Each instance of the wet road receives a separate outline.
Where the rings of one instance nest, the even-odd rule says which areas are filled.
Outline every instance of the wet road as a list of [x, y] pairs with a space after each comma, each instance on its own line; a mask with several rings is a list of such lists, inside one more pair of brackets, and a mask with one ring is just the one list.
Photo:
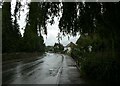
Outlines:
[[86, 84], [89, 82], [85, 80], [84, 81], [81, 77], [80, 79], [80, 74], [78, 69], [77, 69], [75, 61], [70, 57], [66, 55], [61, 54], [49, 53], [44, 54], [44, 55], [37, 58], [26, 60], [21, 61], [17, 62], [14, 62], [3, 65], [2, 74], [2, 83], [5, 84], [57, 84], [55, 85], [62, 84]]
[[9, 63], [5, 65], [3, 65], [3, 73], [2, 71], [3, 79], [3, 84], [79, 84], [84, 83], [84, 81], [80, 79], [79, 71], [77, 70], [76, 65], [73, 59], [70, 57], [66, 55], [61, 54], [47, 53], [46, 54], [42, 56], [37, 58], [37, 59], [22, 61], [19, 62]]

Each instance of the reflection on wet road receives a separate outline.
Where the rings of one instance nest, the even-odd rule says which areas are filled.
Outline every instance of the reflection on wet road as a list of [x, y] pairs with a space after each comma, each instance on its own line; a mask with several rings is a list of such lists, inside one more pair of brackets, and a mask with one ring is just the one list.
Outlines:
[[73, 59], [70, 57], [66, 55], [60, 54], [50, 53], [46, 53], [46, 54], [42, 56], [37, 59], [30, 60], [11, 63], [4, 65], [3, 66], [3, 84], [83, 84], [84, 82], [85, 81], [80, 78], [80, 74]]
[[12, 63], [8, 65], [7, 63], [6, 66], [3, 66], [3, 83], [18, 84], [46, 84], [44, 83], [52, 84], [56, 84], [57, 80], [56, 82], [57, 78], [57, 73], [58, 73], [60, 68], [62, 64], [63, 59], [62, 55], [54, 54], [47, 53], [43, 58], [37, 59], [33, 61], [28, 62], [30, 61], [28, 61]]

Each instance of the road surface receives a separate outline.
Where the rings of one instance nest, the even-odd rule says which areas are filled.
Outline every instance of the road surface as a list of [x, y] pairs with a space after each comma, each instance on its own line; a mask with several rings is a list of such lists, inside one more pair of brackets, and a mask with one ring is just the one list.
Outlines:
[[62, 84], [82, 84], [86, 83], [86, 81], [80, 78], [80, 74], [76, 66], [76, 64], [74, 60], [70, 57], [66, 55], [60, 54], [51, 53], [47, 53], [42, 56], [41, 56], [36, 59], [28, 60], [24, 60], [19, 62], [15, 62], [4, 65], [3, 66], [3, 70], [2, 75], [3, 78], [2, 83], [5, 84], [57, 84], [55, 85]]

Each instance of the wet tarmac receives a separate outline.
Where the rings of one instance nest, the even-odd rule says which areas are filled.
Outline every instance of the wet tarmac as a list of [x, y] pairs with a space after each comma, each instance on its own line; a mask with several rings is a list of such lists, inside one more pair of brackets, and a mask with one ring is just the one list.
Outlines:
[[55, 85], [62, 84], [85, 84], [88, 82], [80, 77], [80, 73], [76, 66], [76, 64], [74, 60], [70, 57], [66, 55], [60, 54], [50, 53], [46, 53], [46, 54], [42, 56], [37, 58], [38, 59], [29, 60], [25, 60], [17, 62], [10, 63], [5, 65], [3, 65], [2, 76], [2, 84], [57, 84]]

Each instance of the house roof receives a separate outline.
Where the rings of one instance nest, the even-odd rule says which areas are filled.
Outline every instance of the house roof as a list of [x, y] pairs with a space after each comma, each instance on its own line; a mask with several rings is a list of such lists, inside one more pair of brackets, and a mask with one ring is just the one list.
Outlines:
[[76, 46], [73, 42], [71, 42], [65, 47], [71, 47]]

